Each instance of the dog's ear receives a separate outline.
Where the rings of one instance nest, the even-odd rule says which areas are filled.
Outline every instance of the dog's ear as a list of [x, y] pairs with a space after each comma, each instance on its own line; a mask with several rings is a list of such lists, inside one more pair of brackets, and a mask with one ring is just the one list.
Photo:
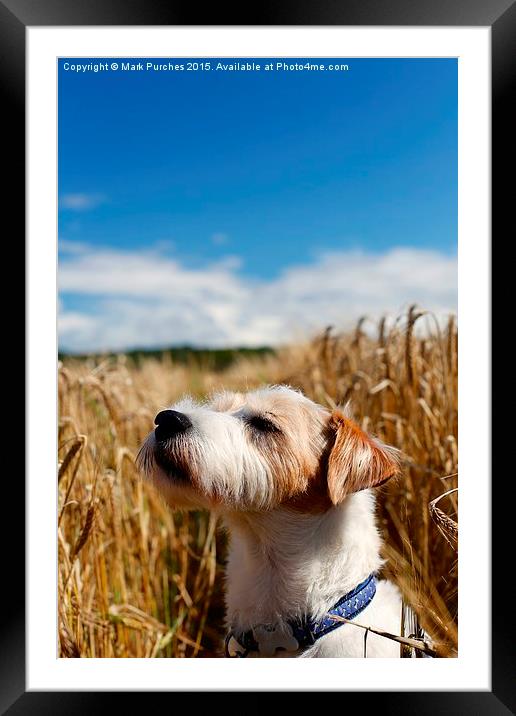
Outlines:
[[337, 505], [350, 493], [377, 486], [385, 482], [399, 472], [399, 451], [383, 444], [378, 440], [368, 435], [354, 422], [337, 409], [330, 416], [329, 426], [333, 443], [328, 459], [327, 478], [329, 495], [332, 502]]

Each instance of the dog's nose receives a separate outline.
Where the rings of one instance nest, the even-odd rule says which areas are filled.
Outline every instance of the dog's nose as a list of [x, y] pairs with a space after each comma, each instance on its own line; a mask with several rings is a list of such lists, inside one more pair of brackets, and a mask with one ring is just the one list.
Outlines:
[[167, 439], [192, 427], [192, 424], [189, 418], [183, 413], [173, 410], [164, 410], [157, 414], [154, 421], [157, 427], [155, 429], [155, 436], [158, 441], [162, 441]]

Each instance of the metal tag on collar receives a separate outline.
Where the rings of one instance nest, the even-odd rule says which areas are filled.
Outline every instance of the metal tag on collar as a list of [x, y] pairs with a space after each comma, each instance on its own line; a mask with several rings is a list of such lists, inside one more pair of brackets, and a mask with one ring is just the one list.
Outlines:
[[231, 632], [226, 636], [225, 643], [225, 656], [228, 658], [243, 658], [247, 656], [248, 650], [241, 644], [238, 641]]
[[276, 651], [281, 650], [292, 652], [297, 651], [300, 646], [293, 632], [292, 626], [288, 623], [282, 624], [262, 624], [255, 626], [252, 630], [253, 636], [257, 643], [260, 656], [267, 657], [271, 657], [275, 655]]

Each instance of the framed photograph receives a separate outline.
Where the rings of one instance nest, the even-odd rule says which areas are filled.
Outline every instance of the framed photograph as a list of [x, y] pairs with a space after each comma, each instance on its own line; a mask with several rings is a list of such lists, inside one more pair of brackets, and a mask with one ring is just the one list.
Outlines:
[[[503, 545], [503, 504], [492, 521], [490, 422], [490, 312], [491, 216], [502, 228], [509, 187], [500, 177], [507, 160], [509, 83], [516, 12], [508, 0], [479, 10], [459, 1], [438, 9], [429, 3], [280, 9], [241, 16], [193, 17], [191, 11], [146, 2], [90, 4], [12, 2], [0, 4], [6, 116], [17, 158], [10, 187], [14, 207], [26, 201], [27, 291], [27, 487], [12, 486], [12, 504], [25, 505], [25, 556], [8, 532], [8, 570], [13, 586], [3, 630], [2, 713], [73, 712], [78, 692], [89, 710], [98, 691], [366, 691], [401, 710], [506, 713], [514, 706], [509, 628], [495, 607], [500, 582], [492, 539]], [[18, 157], [26, 145], [26, 174]]]

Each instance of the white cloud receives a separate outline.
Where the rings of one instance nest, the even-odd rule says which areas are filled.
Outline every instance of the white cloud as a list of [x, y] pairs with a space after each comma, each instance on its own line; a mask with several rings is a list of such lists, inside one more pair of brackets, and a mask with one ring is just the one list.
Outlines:
[[227, 244], [228, 240], [228, 238], [227, 234], [219, 232], [217, 232], [211, 236], [211, 240], [214, 245], [223, 245]]
[[88, 244], [82, 242], [70, 240], [59, 238], [58, 245], [59, 250], [60, 254], [84, 254], [89, 252], [90, 248]]
[[236, 256], [196, 269], [188, 268], [157, 250], [142, 252], [92, 248], [78, 253], [65, 255], [60, 262], [59, 283], [62, 296], [72, 293], [90, 298], [91, 310], [83, 313], [62, 311], [60, 327], [61, 345], [68, 350], [87, 351], [187, 344], [211, 346], [278, 344], [331, 324], [340, 329], [350, 328], [362, 314], [375, 319], [386, 313], [394, 316], [413, 302], [439, 314], [456, 311], [457, 258], [436, 251], [408, 248], [395, 248], [380, 254], [356, 251], [325, 253], [308, 265], [292, 265], [272, 280], [250, 280], [239, 273], [240, 262]]
[[66, 312], [61, 310], [61, 311], [58, 317], [58, 329], [61, 335], [69, 335], [79, 334], [79, 340], [83, 331], [88, 330], [95, 326], [95, 320], [90, 316], [76, 312]]
[[66, 209], [74, 211], [85, 211], [95, 208], [106, 201], [106, 197], [100, 194], [74, 193], [71, 193], [60, 196], [59, 200], [59, 207], [62, 209]]

